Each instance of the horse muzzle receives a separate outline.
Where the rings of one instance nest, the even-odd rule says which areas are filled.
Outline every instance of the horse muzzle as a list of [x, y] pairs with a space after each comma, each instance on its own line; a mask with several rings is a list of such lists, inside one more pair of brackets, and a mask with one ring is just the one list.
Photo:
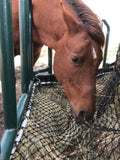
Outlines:
[[76, 118], [77, 123], [78, 122], [89, 121], [93, 120], [94, 112], [90, 113], [86, 110], [83, 108], [82, 107], [79, 111], [78, 113], [77, 111], [77, 114], [73, 111]]

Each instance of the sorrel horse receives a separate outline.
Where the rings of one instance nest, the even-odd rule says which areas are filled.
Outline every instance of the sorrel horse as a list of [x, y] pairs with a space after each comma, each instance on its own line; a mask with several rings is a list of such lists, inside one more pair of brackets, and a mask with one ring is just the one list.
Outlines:
[[[102, 52], [101, 48], [104, 44], [104, 36], [101, 28], [100, 23], [96, 15], [80, 0], [32, 0], [33, 10], [33, 36], [34, 58], [34, 63], [38, 59], [41, 48], [44, 44], [54, 49], [55, 50], [54, 67], [55, 76], [62, 84], [75, 114], [78, 118], [88, 120], [92, 118], [94, 114], [95, 110], [95, 104], [96, 82], [96, 76], [98, 67], [102, 59]], [[16, 56], [20, 52], [19, 47], [19, 31], [18, 8], [18, 0], [12, 0], [13, 24], [14, 40], [15, 52]]]

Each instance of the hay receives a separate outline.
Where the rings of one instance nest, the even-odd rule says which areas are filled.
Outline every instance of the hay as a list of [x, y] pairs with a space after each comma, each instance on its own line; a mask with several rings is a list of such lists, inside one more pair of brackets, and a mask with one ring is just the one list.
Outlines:
[[[23, 135], [19, 143], [15, 141], [16, 150], [14, 154], [12, 154], [11, 159], [16, 160], [49, 160], [53, 159], [58, 160], [64, 159], [67, 160], [94, 160], [103, 160], [101, 159], [110, 160], [116, 160], [120, 159], [120, 104], [120, 83], [119, 74], [118, 76], [114, 70], [103, 74], [97, 78], [97, 95], [96, 93], [97, 103], [96, 101], [97, 110], [94, 117], [94, 122], [89, 123], [85, 122], [77, 123], [75, 117], [74, 117], [68, 100], [61, 85], [60, 84], [50, 85], [38, 85], [35, 90], [34, 94], [34, 98], [31, 102], [31, 108], [26, 108], [32, 112], [28, 118], [27, 116], [27, 125], [24, 130]], [[22, 129], [23, 127], [19, 128]]]

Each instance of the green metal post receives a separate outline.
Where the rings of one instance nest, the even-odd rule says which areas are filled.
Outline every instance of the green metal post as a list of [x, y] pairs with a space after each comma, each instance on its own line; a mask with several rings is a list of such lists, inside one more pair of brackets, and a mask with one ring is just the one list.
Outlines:
[[50, 48], [48, 48], [48, 66], [49, 68], [48, 73], [51, 74], [52, 74], [52, 49]]
[[13, 40], [12, 22], [11, 9], [11, 0], [1, 0], [0, 3], [0, 67], [1, 71], [2, 87], [3, 103], [4, 113], [4, 117], [5, 131], [1, 141], [1, 159], [4, 160], [8, 160], [9, 158], [13, 143], [16, 134], [17, 122], [16, 105], [16, 101], [15, 82], [14, 61], [14, 57]]
[[29, 0], [19, 0], [19, 17], [20, 33], [20, 45], [21, 59], [21, 63], [22, 79], [22, 93], [26, 93], [28, 92], [28, 88], [30, 79], [28, 78], [30, 78], [29, 73], [28, 59], [29, 51], [29, 35], [28, 37], [29, 33]]
[[32, 4], [31, 0], [29, 0], [29, 52], [28, 56], [29, 54], [28, 58], [29, 72], [29, 76], [31, 81], [33, 78], [33, 52], [32, 39]]
[[11, 0], [1, 0], [0, 3], [0, 54], [1, 72], [2, 84], [3, 100], [4, 112], [4, 116], [5, 128], [8, 129], [16, 128], [17, 127], [17, 123], [16, 118], [17, 120], [16, 113], [16, 96], [15, 85], [15, 81], [14, 62], [14, 58], [13, 39], [12, 23], [11, 10]]
[[5, 130], [4, 135], [2, 138], [1, 145], [1, 158], [0, 156], [1, 159], [0, 160], [9, 160], [9, 159], [11, 152], [14, 142], [14, 140], [16, 136], [16, 130], [12, 129], [11, 130], [9, 129], [10, 130]]

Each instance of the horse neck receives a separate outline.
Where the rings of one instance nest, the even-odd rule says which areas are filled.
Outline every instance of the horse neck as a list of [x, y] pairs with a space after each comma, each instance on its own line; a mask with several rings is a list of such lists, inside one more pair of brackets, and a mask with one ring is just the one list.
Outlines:
[[51, 0], [42, 1], [44, 0], [39, 0], [39, 2], [40, 6], [39, 6], [37, 1], [33, 0], [33, 24], [34, 22], [33, 29], [33, 35], [34, 41], [36, 41], [41, 44], [46, 45], [54, 49], [55, 49], [58, 43], [58, 42], [63, 36], [65, 32], [65, 27], [63, 19], [62, 13], [59, 6], [59, 1], [54, 0], [50, 1]]

